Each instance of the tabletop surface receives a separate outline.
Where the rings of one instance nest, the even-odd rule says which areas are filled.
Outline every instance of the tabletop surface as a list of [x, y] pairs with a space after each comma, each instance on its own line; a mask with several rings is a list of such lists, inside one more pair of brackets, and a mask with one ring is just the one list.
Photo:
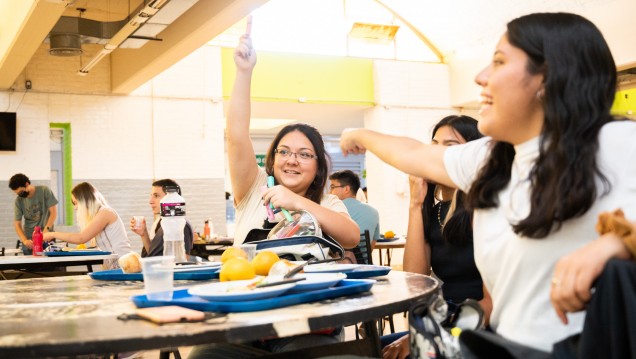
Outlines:
[[28, 255], [8, 256], [0, 256], [0, 266], [11, 264], [22, 264], [45, 263], [75, 262], [94, 261], [102, 261], [106, 259], [117, 259], [117, 255], [113, 254], [107, 255], [95, 255], [73, 256], [59, 256], [53, 257]]
[[376, 241], [375, 246], [375, 248], [397, 247], [403, 247], [406, 243], [406, 238], [404, 237], [400, 237], [396, 239], [391, 241]]
[[[33, 357], [98, 353], [107, 353], [184, 346], [213, 342], [234, 342], [258, 339], [274, 335], [283, 336], [302, 334], [315, 330], [366, 321], [407, 310], [418, 299], [427, 298], [437, 290], [438, 282], [427, 276], [397, 271], [392, 271], [389, 275], [379, 278], [370, 292], [323, 301], [257, 312], [224, 314], [202, 323], [177, 323], [160, 326], [146, 321], [116, 319], [121, 313], [133, 314], [136, 308], [129, 298], [134, 295], [143, 294], [143, 282], [116, 281], [112, 282], [95, 281], [86, 276], [77, 276], [16, 280], [0, 282], [0, 318], [0, 357], [27, 356]], [[179, 290], [202, 282], [175, 281], [175, 288]]]

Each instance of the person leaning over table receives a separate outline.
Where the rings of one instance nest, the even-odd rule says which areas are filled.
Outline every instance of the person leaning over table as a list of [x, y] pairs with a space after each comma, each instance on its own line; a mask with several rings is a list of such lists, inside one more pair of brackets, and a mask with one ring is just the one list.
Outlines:
[[[31, 255], [33, 246], [31, 238], [35, 227], [39, 225], [44, 233], [51, 231], [56, 220], [57, 216], [57, 205], [58, 201], [48, 186], [34, 186], [26, 175], [19, 173], [11, 177], [9, 181], [9, 187], [17, 196], [14, 203], [14, 228], [21, 242], [21, 247], [24, 255]], [[22, 226], [22, 220], [24, 217], [24, 229]]]
[[[315, 216], [322, 229], [345, 248], [353, 248], [360, 242], [359, 227], [349, 216], [345, 206], [335, 195], [323, 194], [329, 171], [327, 156], [321, 135], [314, 127], [304, 124], [294, 124], [284, 127], [275, 137], [267, 153], [265, 169], [258, 168], [249, 134], [250, 112], [250, 88], [252, 72], [256, 62], [256, 56], [249, 35], [243, 35], [234, 54], [234, 59], [237, 69], [235, 82], [229, 106], [226, 125], [227, 131], [230, 177], [236, 205], [236, 225], [234, 246], [241, 245], [249, 229], [261, 227], [267, 214], [265, 206], [272, 204], [276, 208], [284, 208], [290, 211], [305, 210]], [[197, 346], [191, 351], [189, 358], [243, 358], [336, 343], [344, 340], [344, 331], [341, 327], [318, 333], [273, 339], [241, 344], [216, 344]], [[267, 184], [267, 175], [274, 175], [276, 186], [262, 190]]]
[[[486, 137], [466, 144], [448, 147], [424, 144], [409, 138], [385, 135], [369, 130], [346, 130], [341, 136], [341, 147], [344, 154], [370, 151], [386, 162], [407, 173], [467, 192], [466, 202], [474, 211], [473, 225], [475, 261], [494, 303], [489, 326], [509, 344], [525, 346], [539, 354], [549, 355], [555, 343], [581, 331], [592, 280], [598, 273], [583, 269], [581, 263], [570, 264], [567, 270], [555, 270], [556, 262], [583, 248], [591, 248], [607, 241], [606, 237], [598, 237], [594, 229], [597, 215], [603, 211], [622, 208], [628, 220], [636, 217], [636, 161], [626, 160], [636, 158], [636, 122], [614, 120], [610, 113], [616, 90], [616, 67], [608, 46], [599, 30], [589, 21], [579, 15], [564, 13], [536, 13], [520, 17], [508, 23], [507, 30], [498, 43], [491, 62], [475, 79], [482, 88], [479, 129]], [[609, 258], [623, 255], [615, 251], [598, 251], [592, 266], [602, 268]]]
[[[134, 217], [130, 220], [130, 230], [140, 236], [143, 244], [141, 255], [142, 257], [159, 256], [163, 255], [164, 238], [164, 233], [161, 227], [161, 209], [160, 202], [162, 198], [166, 196], [166, 187], [177, 187], [179, 195], [181, 192], [180, 187], [177, 182], [171, 179], [161, 179], [152, 183], [149, 203], [154, 216], [153, 223], [149, 231], [145, 219], [143, 219], [140, 227], [136, 227], [136, 221]], [[184, 245], [186, 254], [190, 254], [193, 247], [194, 232], [190, 223], [186, 218], [186, 224], [184, 228]]]
[[[410, 194], [409, 214], [406, 245], [404, 251], [404, 271], [428, 275], [434, 274], [443, 282], [442, 289], [444, 299], [448, 304], [448, 317], [455, 315], [459, 304], [467, 299], [479, 300], [487, 318], [491, 309], [490, 297], [485, 289], [479, 272], [475, 264], [473, 251], [472, 214], [464, 208], [464, 193], [453, 188], [441, 185], [429, 184], [419, 177], [409, 176]], [[477, 122], [473, 117], [451, 115], [443, 118], [434, 126], [432, 133], [432, 144], [440, 146], [454, 146], [469, 142], [483, 137], [477, 127]], [[381, 336], [384, 359], [405, 358], [410, 354], [410, 337], [407, 331]]]
[[[107, 202], [100, 192], [93, 186], [89, 183], [83, 181], [72, 189], [71, 196], [77, 219], [80, 229], [80, 233], [54, 232], [50, 232], [44, 233], [43, 237], [44, 241], [50, 241], [56, 239], [75, 244], [81, 244], [89, 242], [94, 237], [100, 250], [114, 253], [119, 257], [132, 251], [123, 222], [115, 210], [108, 206]], [[108, 259], [104, 261], [104, 268], [109, 269], [114, 269], [119, 267], [117, 259]]]

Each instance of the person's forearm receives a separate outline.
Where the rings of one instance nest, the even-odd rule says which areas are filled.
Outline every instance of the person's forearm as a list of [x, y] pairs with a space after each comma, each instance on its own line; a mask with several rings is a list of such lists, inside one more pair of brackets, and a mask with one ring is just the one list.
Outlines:
[[323, 231], [327, 233], [346, 249], [353, 248], [357, 246], [360, 240], [360, 230], [357, 224], [350, 217], [332, 210], [305, 198], [302, 199], [307, 202], [302, 207], [311, 214], [315, 216]]
[[16, 221], [15, 223], [14, 221], [14, 227], [17, 235], [22, 243], [25, 243], [28, 239], [25, 234], [22, 228], [21, 221], [20, 222]]
[[421, 204], [417, 203], [412, 203], [409, 207], [409, 215], [407, 231], [407, 240], [405, 246], [403, 263], [404, 271], [423, 274], [430, 275], [431, 271], [429, 257], [430, 257], [429, 248], [424, 237], [424, 230]]
[[45, 225], [45, 228], [43, 228], [43, 231], [48, 229], [52, 229], [55, 222], [57, 218], [57, 206], [55, 205], [50, 207], [49, 208], [49, 216]]
[[69, 243], [78, 244], [82, 244], [87, 242], [92, 238], [88, 238], [82, 235], [82, 233], [54, 232], [50, 232], [50, 234], [53, 238], [61, 240]]
[[148, 252], [149, 254], [150, 250], [150, 240], [148, 235], [147, 232], [140, 236], [142, 241], [142, 243], [147, 253]]
[[356, 129], [343, 132], [341, 143], [341, 148], [344, 143], [343, 151], [355, 144], [373, 153], [384, 162], [408, 174], [424, 178], [430, 181], [451, 187], [455, 186], [447, 175], [443, 160], [443, 156], [446, 146], [437, 146], [423, 143], [410, 137], [387, 135], [375, 131], [364, 129]]

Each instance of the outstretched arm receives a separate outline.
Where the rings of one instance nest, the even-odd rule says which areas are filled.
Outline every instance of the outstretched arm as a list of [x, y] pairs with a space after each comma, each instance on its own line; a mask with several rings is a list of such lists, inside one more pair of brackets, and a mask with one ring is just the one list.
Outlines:
[[250, 88], [253, 69], [256, 63], [256, 56], [249, 34], [242, 36], [234, 54], [234, 60], [236, 67], [236, 77], [229, 105], [226, 123], [226, 129], [230, 177], [236, 203], [240, 203], [249, 190], [257, 175], [258, 169], [255, 159], [255, 154], [249, 134], [250, 119], [251, 115]]
[[86, 243], [103, 231], [107, 225], [117, 220], [117, 216], [114, 212], [106, 210], [100, 210], [89, 224], [79, 233], [61, 232], [48, 232], [43, 234], [44, 241], [50, 241], [54, 239], [58, 239], [69, 243], [78, 244]]
[[350, 154], [358, 154], [370, 151], [388, 164], [408, 174], [421, 177], [428, 181], [454, 188], [455, 184], [449, 178], [443, 162], [443, 156], [447, 147], [425, 144], [412, 138], [388, 135], [365, 129], [348, 129], [342, 132], [340, 146], [344, 155]]

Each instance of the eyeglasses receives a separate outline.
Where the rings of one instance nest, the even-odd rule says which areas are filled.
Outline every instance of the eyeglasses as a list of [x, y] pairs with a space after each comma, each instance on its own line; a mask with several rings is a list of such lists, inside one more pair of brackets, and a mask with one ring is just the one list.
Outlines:
[[289, 159], [293, 154], [299, 162], [309, 162], [310, 160], [318, 158], [318, 156], [312, 154], [307, 152], [300, 152], [298, 153], [294, 152], [284, 149], [276, 149], [275, 148], [274, 153], [278, 155], [282, 158], [285, 159]]
[[338, 186], [334, 185], [330, 185], [330, 189], [332, 190], [336, 188], [339, 188], [346, 187], [342, 185]]

